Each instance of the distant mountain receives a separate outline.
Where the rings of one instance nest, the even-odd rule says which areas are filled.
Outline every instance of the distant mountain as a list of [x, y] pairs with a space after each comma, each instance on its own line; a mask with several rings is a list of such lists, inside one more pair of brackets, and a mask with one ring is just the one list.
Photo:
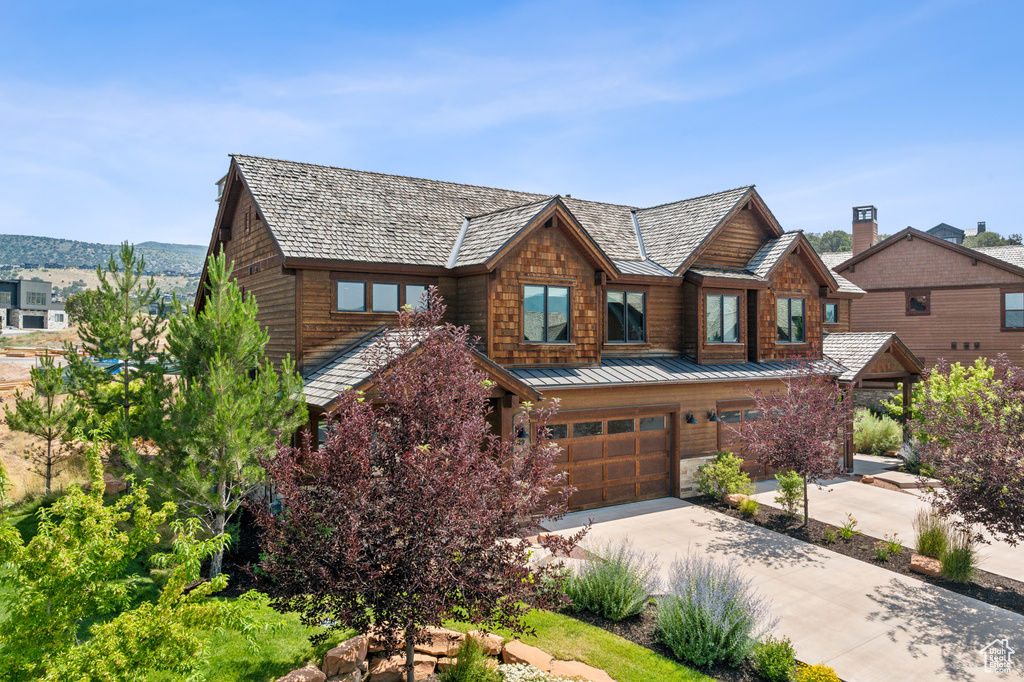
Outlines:
[[[119, 246], [45, 237], [18, 235], [0, 235], [0, 265], [11, 265], [25, 267], [30, 264], [39, 267], [50, 265], [58, 265], [66, 267], [95, 267], [101, 263], [105, 265], [111, 253], [118, 250]], [[144, 242], [136, 245], [136, 252], [144, 254], [147, 271], [157, 273], [166, 271], [186, 274], [201, 271], [207, 251], [207, 246]]]

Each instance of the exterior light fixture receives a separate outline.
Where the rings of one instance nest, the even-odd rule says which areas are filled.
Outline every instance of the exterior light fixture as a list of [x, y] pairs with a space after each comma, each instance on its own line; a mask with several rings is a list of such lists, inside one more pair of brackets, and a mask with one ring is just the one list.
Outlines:
[[686, 413], [686, 424], [697, 424], [698, 422], [694, 415], [692, 411]]
[[708, 412], [708, 418], [710, 422], [721, 422], [722, 420], [714, 409]]

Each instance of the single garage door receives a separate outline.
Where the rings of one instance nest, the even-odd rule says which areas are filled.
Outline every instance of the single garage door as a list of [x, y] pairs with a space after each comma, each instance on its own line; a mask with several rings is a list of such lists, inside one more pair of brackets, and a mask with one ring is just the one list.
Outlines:
[[569, 483], [577, 489], [570, 501], [570, 509], [577, 510], [668, 496], [671, 482], [670, 451], [670, 418], [668, 414], [634, 416], [627, 416], [589, 419], [549, 425], [552, 437], [562, 448], [560, 464], [569, 475]]
[[22, 320], [22, 327], [25, 329], [44, 329], [44, 317], [40, 315], [23, 315]]

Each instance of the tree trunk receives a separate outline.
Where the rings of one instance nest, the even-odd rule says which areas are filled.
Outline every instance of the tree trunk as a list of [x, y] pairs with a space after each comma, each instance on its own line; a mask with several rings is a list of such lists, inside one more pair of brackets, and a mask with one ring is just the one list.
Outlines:
[[48, 440], [47, 445], [46, 468], [45, 479], [46, 496], [50, 496], [51, 492], [52, 469], [53, 465], [52, 454], [52, 441]]
[[807, 479], [805, 475], [803, 482], [804, 510], [804, 521], [803, 525], [806, 527], [809, 521], [809, 513], [808, 508], [809, 503], [807, 494], [808, 488]]
[[[224, 533], [226, 526], [227, 488], [226, 478], [222, 470], [219, 477], [217, 487], [217, 500], [219, 507], [215, 514], [213, 533], [215, 537]], [[210, 579], [212, 580], [220, 574], [222, 568], [223, 558], [223, 550], [217, 550], [211, 558]], [[220, 452], [222, 463], [224, 458], [224, 448], [222, 447]]]
[[415, 676], [414, 665], [415, 659], [414, 636], [414, 631], [412, 627], [406, 629], [406, 682], [415, 682]]

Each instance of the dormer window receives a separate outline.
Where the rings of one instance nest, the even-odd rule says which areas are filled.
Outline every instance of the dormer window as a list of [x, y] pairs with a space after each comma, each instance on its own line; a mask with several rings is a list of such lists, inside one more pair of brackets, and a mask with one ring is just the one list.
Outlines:
[[609, 343], [641, 343], [645, 341], [645, 294], [641, 292], [609, 291], [607, 295], [607, 337]]
[[803, 298], [791, 298], [779, 297], [776, 302], [777, 310], [777, 338], [779, 343], [805, 343], [805, 302]]
[[708, 344], [727, 343], [739, 343], [739, 295], [713, 294], [706, 296], [706, 340]]
[[570, 312], [569, 308], [570, 292], [569, 287], [541, 285], [524, 285], [523, 325], [525, 341], [537, 343], [567, 343], [570, 339]]

